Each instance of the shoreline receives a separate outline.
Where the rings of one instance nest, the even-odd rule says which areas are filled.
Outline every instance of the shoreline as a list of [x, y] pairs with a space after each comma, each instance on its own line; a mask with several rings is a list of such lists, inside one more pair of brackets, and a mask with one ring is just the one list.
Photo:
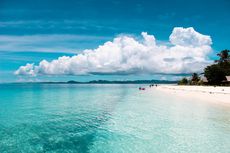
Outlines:
[[166, 93], [167, 94], [175, 95], [175, 96], [183, 98], [195, 99], [199, 99], [206, 102], [210, 102], [220, 104], [229, 105], [230, 107], [230, 87], [226, 87], [218, 86], [217, 87], [211, 86], [194, 86], [176, 85], [158, 85], [158, 87], [151, 87], [157, 90], [159, 90]]

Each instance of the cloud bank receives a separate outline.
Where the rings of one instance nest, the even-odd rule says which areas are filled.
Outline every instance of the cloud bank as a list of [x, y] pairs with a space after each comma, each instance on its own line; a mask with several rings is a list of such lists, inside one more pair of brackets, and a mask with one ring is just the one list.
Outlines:
[[42, 75], [78, 75], [101, 74], [118, 74], [122, 75], [129, 74], [177, 74], [186, 73], [201, 72], [206, 65], [210, 63], [208, 59], [208, 55], [212, 50], [211, 46], [212, 42], [211, 37], [197, 32], [191, 27], [189, 28], [175, 27], [169, 37], [170, 45], [157, 44], [155, 37], [144, 32], [141, 33], [143, 39], [139, 40], [131, 36], [123, 35], [117, 37], [110, 41], [107, 42], [95, 49], [89, 49], [85, 50], [80, 54], [71, 57], [67, 56], [63, 56], [51, 61], [42, 60], [38, 65], [31, 64], [29, 63], [24, 66], [22, 66], [14, 73], [17, 75], [29, 75], [33, 76]]

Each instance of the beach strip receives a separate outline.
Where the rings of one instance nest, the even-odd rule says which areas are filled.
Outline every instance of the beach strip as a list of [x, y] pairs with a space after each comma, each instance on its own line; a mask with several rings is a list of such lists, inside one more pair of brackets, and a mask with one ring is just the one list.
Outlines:
[[230, 87], [226, 87], [218, 86], [217, 87], [211, 86], [192, 86], [174, 85], [160, 85], [157, 87], [153, 87], [156, 89], [165, 92], [166, 94], [170, 94], [184, 98], [197, 99], [199, 99], [208, 102], [212, 102], [222, 104], [229, 104], [230, 106]]

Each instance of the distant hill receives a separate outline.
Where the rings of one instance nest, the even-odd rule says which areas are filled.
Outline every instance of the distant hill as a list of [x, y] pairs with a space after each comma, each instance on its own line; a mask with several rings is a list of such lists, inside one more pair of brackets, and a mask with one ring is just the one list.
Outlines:
[[70, 81], [64, 82], [51, 82], [53, 81], [47, 82], [15, 82], [12, 84], [20, 84], [24, 83], [33, 84], [177, 84], [178, 81], [161, 80], [134, 80], [118, 81], [101, 80], [95, 80], [84, 82], [77, 81], [71, 80]]
[[83, 82], [75, 81], [72, 80], [64, 83], [71, 84], [174, 84], [178, 82], [179, 81], [175, 81], [161, 80], [132, 80], [134, 81], [130, 80], [122, 81], [117, 81], [101, 80], [96, 80], [85, 82]]

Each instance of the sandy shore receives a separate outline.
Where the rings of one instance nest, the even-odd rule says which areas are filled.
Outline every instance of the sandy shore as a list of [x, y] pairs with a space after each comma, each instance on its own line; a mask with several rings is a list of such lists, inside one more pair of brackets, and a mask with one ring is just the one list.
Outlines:
[[157, 90], [160, 90], [167, 93], [167, 94], [171, 94], [185, 98], [187, 98], [194, 99], [192, 98], [200, 99], [207, 102], [211, 102], [230, 105], [230, 87], [222, 87], [204, 86], [190, 86], [172, 85], [160, 85], [157, 87], [151, 87], [154, 88]]

